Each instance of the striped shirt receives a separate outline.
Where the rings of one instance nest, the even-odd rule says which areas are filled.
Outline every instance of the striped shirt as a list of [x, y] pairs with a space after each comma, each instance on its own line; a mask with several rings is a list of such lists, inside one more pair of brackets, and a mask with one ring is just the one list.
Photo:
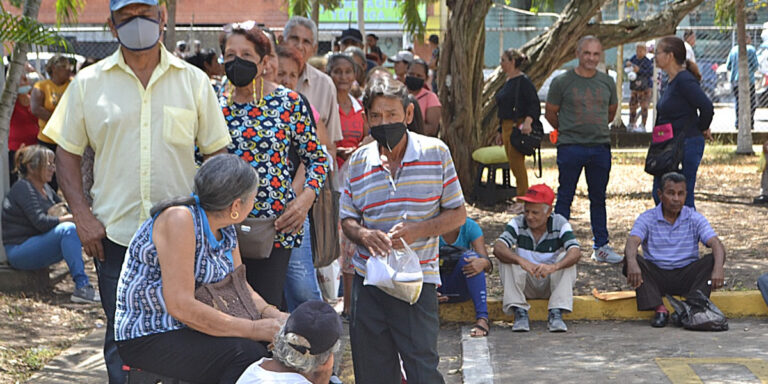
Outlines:
[[698, 242], [705, 244], [712, 238], [717, 236], [705, 217], [688, 206], [684, 206], [677, 219], [672, 225], [664, 219], [661, 204], [641, 214], [637, 219], [629, 235], [639, 237], [642, 241], [643, 257], [660, 268], [667, 270], [681, 268], [699, 259], [699, 251]]
[[525, 220], [524, 215], [517, 216], [508, 222], [503, 232], [498, 239], [510, 248], [516, 247], [516, 253], [521, 257], [535, 264], [554, 264], [562, 253], [573, 247], [580, 247], [571, 226], [565, 217], [559, 214], [552, 213], [547, 221], [545, 232], [537, 242]]
[[[441, 140], [407, 131], [407, 146], [400, 166], [393, 178], [382, 165], [378, 145], [375, 141], [358, 149], [349, 159], [349, 173], [341, 200], [340, 216], [342, 220], [351, 218], [361, 223], [366, 228], [380, 230], [386, 233], [399, 222], [421, 222], [438, 216], [442, 209], [454, 209], [464, 205], [464, 199], [449, 149]], [[438, 260], [439, 236], [416, 239], [410, 246], [420, 258], [425, 283], [440, 284]], [[370, 255], [365, 247], [358, 245], [358, 251], [353, 258], [353, 265], [360, 275], [365, 276], [365, 264]]]
[[[154, 217], [144, 222], [130, 242], [117, 287], [117, 307], [115, 317], [115, 340], [121, 341], [179, 329], [187, 327], [168, 313], [163, 294], [161, 270], [156, 249], [152, 239]], [[193, 217], [195, 236], [195, 263], [194, 267], [195, 289], [201, 285], [220, 281], [233, 270], [231, 254], [237, 243], [234, 226], [229, 226], [221, 229], [222, 239], [218, 241], [211, 232], [205, 212], [199, 207], [189, 206]]]

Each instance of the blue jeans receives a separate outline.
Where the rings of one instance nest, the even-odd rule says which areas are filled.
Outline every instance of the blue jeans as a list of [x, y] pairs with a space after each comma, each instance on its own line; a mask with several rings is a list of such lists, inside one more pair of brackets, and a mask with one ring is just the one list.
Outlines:
[[104, 309], [107, 319], [107, 325], [104, 346], [104, 357], [110, 384], [122, 384], [126, 382], [127, 374], [122, 370], [123, 362], [118, 353], [117, 346], [114, 339], [115, 335], [114, 326], [116, 306], [117, 286], [121, 271], [121, 269], [127, 248], [113, 242], [105, 238], [102, 242], [105, 260], [101, 261], [95, 259], [97, 272], [99, 281], [99, 286], [102, 308]]
[[309, 216], [304, 221], [304, 235], [300, 247], [292, 249], [286, 274], [284, 293], [287, 311], [292, 312], [296, 307], [305, 302], [311, 300], [322, 300], [322, 298], [313, 262]]
[[757, 283], [759, 289], [762, 294], [763, 298], [766, 303], [767, 306], [768, 304], [768, 273], [759, 277]]
[[466, 277], [461, 269], [468, 264], [463, 257], [472, 258], [481, 257], [473, 251], [467, 251], [458, 262], [454, 269], [449, 275], [441, 275], [442, 286], [438, 287], [438, 291], [449, 298], [448, 302], [463, 302], [471, 299], [474, 304], [477, 319], [483, 318], [487, 320], [488, 316], [485, 273], [483, 272], [470, 278]]
[[587, 146], [579, 145], [559, 145], [557, 149], [557, 162], [559, 173], [559, 187], [557, 193], [557, 200], [554, 211], [570, 220], [570, 209], [582, 170], [584, 168], [588, 187], [588, 194], [590, 202], [590, 217], [594, 243], [594, 247], [598, 248], [608, 243], [608, 237], [606, 207], [606, 192], [611, 166], [611, 151], [608, 145]]
[[[703, 156], [705, 145], [705, 138], [701, 136], [692, 137], [686, 138], [684, 142], [684, 152], [682, 166], [682, 173], [685, 177], [687, 190], [685, 205], [695, 209], [694, 193], [697, 171]], [[661, 202], [657, 192], [661, 187], [660, 182], [662, 177], [654, 177], [654, 181], [652, 195], [657, 206]]]
[[47, 267], [64, 259], [68, 266], [71, 275], [75, 283], [76, 288], [80, 288], [89, 284], [89, 280], [84, 270], [84, 263], [82, 257], [82, 246], [76, 231], [75, 223], [70, 222], [62, 222], [46, 233], [29, 238], [21, 244], [5, 246], [9, 263], [14, 268], [22, 270], [33, 270]]

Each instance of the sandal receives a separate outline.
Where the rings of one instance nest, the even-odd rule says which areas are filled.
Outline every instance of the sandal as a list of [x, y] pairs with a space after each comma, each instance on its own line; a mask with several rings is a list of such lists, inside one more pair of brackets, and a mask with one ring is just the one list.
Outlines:
[[470, 336], [474, 338], [475, 337], [484, 337], [488, 336], [490, 327], [489, 328], [489, 323], [488, 319], [482, 318], [481, 318], [477, 320], [484, 320], [486, 324], [487, 327], [483, 327], [483, 326], [477, 323], [473, 326], [470, 332]]

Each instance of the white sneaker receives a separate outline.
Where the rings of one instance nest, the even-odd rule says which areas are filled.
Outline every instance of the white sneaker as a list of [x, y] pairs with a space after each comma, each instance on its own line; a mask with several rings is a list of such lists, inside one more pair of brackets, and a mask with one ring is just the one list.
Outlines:
[[634, 123], [630, 123], [627, 127], [627, 132], [634, 132], [636, 129], [636, 124]]
[[646, 132], [645, 127], [644, 125], [637, 125], [633, 131], [633, 132], [640, 133], [644, 133]]
[[615, 252], [610, 245], [606, 244], [596, 249], [595, 249], [591, 257], [592, 260], [614, 264], [622, 263], [623, 257]]

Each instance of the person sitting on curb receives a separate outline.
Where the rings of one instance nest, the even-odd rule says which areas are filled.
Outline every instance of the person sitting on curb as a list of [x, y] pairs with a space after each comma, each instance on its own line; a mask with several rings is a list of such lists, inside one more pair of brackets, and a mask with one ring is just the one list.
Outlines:
[[766, 160], [768, 157], [768, 141], [764, 141], [762, 148], [762, 153], [760, 158], [758, 171], [761, 175], [761, 194], [753, 200], [753, 204], [768, 204], [768, 167], [766, 167]]
[[[666, 294], [686, 296], [700, 289], [708, 298], [712, 289], [723, 287], [725, 252], [723, 245], [705, 217], [690, 207], [684, 206], [686, 195], [686, 179], [682, 174], [671, 172], [662, 176], [661, 188], [658, 192], [662, 203], [643, 213], [637, 218], [626, 242], [623, 272], [630, 286], [636, 290], [638, 311], [655, 310], [655, 315], [650, 324], [654, 327], [664, 327], [668, 324], [669, 314], [661, 299]], [[712, 253], [699, 258], [699, 241], [712, 249]], [[642, 243], [643, 255], [638, 255], [637, 249]]]
[[442, 285], [438, 289], [438, 302], [464, 302], [471, 298], [475, 306], [476, 322], [469, 336], [476, 337], [483, 337], [488, 335], [490, 325], [488, 316], [486, 282], [485, 275], [492, 271], [493, 266], [488, 256], [482, 229], [474, 220], [467, 218], [465, 222], [461, 227], [444, 234], [439, 238], [440, 250], [440, 272]]
[[49, 149], [41, 145], [24, 146], [17, 151], [15, 157], [16, 171], [19, 177], [3, 200], [2, 211], [2, 238], [10, 267], [21, 270], [35, 270], [47, 267], [64, 259], [76, 286], [69, 300], [78, 303], [100, 303], [100, 294], [91, 284], [88, 276], [85, 271], [81, 242], [77, 234], [73, 217], [65, 208], [63, 212], [57, 212], [62, 200], [49, 184], [55, 172], [55, 154]]
[[325, 384], [329, 383], [334, 363], [334, 355], [340, 347], [340, 338], [342, 331], [341, 319], [331, 306], [322, 301], [310, 300], [299, 305], [292, 313], [284, 325], [274, 337], [273, 358], [264, 358], [250, 365], [238, 379], [237, 384], [283, 383], [302, 384]]
[[528, 310], [531, 308], [525, 299], [532, 298], [549, 298], [548, 331], [553, 332], [564, 332], [568, 329], [562, 318], [562, 311], [571, 312], [573, 307], [573, 286], [577, 275], [576, 264], [581, 256], [580, 246], [567, 219], [561, 215], [553, 212], [554, 191], [544, 183], [529, 187], [525, 195], [517, 198], [525, 203], [524, 213], [511, 219], [494, 246], [494, 254], [500, 261], [499, 273], [504, 287], [503, 306], [504, 312], [515, 316], [513, 332], [529, 332]]

